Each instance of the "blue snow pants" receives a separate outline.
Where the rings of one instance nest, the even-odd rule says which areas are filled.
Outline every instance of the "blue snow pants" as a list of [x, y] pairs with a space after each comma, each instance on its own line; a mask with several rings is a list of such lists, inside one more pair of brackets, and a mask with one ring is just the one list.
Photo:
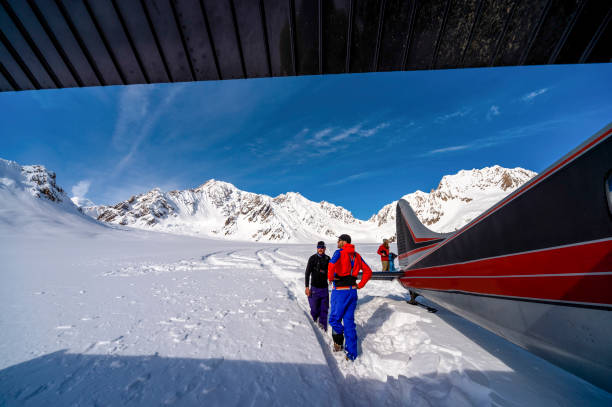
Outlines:
[[325, 331], [327, 331], [329, 300], [328, 288], [311, 287], [311, 294], [308, 298], [309, 303], [312, 317], [315, 322], [319, 322], [322, 326]]
[[334, 334], [344, 334], [345, 342], [345, 350], [348, 357], [353, 361], [357, 356], [357, 341], [356, 326], [354, 320], [354, 314], [356, 309], [358, 296], [357, 295], [357, 289], [352, 288], [343, 290], [332, 289], [331, 298], [331, 311], [329, 317], [329, 323], [332, 328]]

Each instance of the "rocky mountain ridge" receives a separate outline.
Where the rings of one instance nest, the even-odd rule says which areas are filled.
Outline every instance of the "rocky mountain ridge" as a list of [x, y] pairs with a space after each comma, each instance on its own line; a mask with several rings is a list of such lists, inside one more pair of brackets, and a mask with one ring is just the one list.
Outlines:
[[48, 170], [43, 165], [29, 165], [21, 166], [16, 162], [3, 159], [0, 158], [0, 185], [6, 188], [28, 191], [33, 197], [38, 198], [58, 204], [63, 207], [79, 211], [78, 206], [74, 205], [71, 200], [62, 187], [57, 184], [56, 179], [56, 173]]
[[210, 180], [204, 184], [194, 189], [164, 192], [156, 188], [144, 194], [136, 195], [113, 206], [100, 206], [95, 208], [97, 219], [101, 221], [143, 228], [151, 228], [176, 233], [199, 234], [258, 241], [281, 241], [294, 242], [324, 237], [329, 238], [337, 236], [339, 229], [330, 226], [359, 225], [365, 223], [355, 219], [350, 212], [343, 208], [324, 201], [317, 203], [310, 201], [297, 192], [291, 192], [274, 197], [240, 190], [230, 183], [216, 180]]
[[[158, 189], [131, 198], [112, 207], [97, 207], [98, 219], [102, 221], [145, 228], [155, 228], [176, 233], [204, 234], [222, 237], [261, 241], [311, 241], [317, 238], [332, 238], [341, 233], [351, 233], [357, 238], [375, 241], [385, 238], [393, 238], [395, 234], [395, 201], [385, 206], [367, 221], [356, 219], [350, 211], [325, 201], [317, 203], [309, 200], [298, 193], [291, 192], [274, 197], [242, 191], [227, 182], [211, 180], [195, 189], [165, 193]], [[497, 166], [480, 169], [462, 170], [456, 174], [444, 176], [436, 188], [429, 193], [418, 191], [402, 197], [409, 202], [425, 225], [436, 231], [445, 232], [456, 230], [470, 221], [496, 202], [532, 178], [536, 173], [521, 168], [509, 169]]]
[[[172, 233], [205, 236], [236, 240], [304, 243], [322, 239], [332, 240], [341, 233], [350, 233], [355, 241], [374, 242], [395, 236], [396, 201], [386, 205], [368, 220], [357, 219], [347, 209], [325, 201], [313, 202], [296, 192], [289, 192], [275, 197], [243, 191], [226, 182], [211, 180], [193, 189], [164, 192], [157, 188], [111, 206], [93, 205], [85, 198], [70, 198], [56, 182], [56, 174], [39, 165], [21, 166], [14, 162], [0, 159], [0, 171], [11, 175], [0, 178], [6, 188], [17, 182], [22, 189], [28, 189], [32, 196], [62, 205], [71, 210], [80, 211], [101, 222]], [[446, 232], [458, 229], [537, 174], [521, 168], [507, 169], [497, 165], [480, 169], [462, 170], [456, 174], [443, 176], [437, 187], [428, 193], [418, 191], [402, 196], [408, 201], [424, 224], [434, 231]]]
[[[419, 219], [430, 229], [437, 232], [451, 232], [460, 228], [468, 223], [494, 204], [521, 186], [535, 176], [535, 172], [518, 167], [510, 169], [496, 165], [480, 169], [462, 170], [456, 174], [443, 176], [436, 189], [432, 189], [428, 194], [419, 190], [401, 197], [409, 202]], [[385, 206], [367, 221], [376, 223], [380, 228], [395, 229], [395, 208], [397, 200]]]

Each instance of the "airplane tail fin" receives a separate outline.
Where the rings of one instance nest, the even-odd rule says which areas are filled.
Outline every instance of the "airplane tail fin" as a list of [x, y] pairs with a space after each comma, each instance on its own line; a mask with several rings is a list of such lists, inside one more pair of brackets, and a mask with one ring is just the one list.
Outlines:
[[396, 211], [396, 225], [399, 265], [401, 270], [403, 270], [420, 258], [427, 254], [436, 247], [449, 236], [453, 233], [437, 233], [430, 230], [419, 220], [407, 200], [399, 199]]

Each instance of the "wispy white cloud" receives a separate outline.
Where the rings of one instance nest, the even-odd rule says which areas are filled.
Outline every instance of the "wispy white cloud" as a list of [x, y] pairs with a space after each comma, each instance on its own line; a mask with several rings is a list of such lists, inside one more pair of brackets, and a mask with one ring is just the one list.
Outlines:
[[392, 124], [384, 122], [374, 126], [367, 126], [361, 123], [346, 127], [330, 126], [318, 129], [304, 128], [291, 137], [287, 138], [277, 149], [272, 149], [265, 145], [259, 145], [255, 142], [251, 142], [247, 146], [250, 152], [258, 157], [257, 163], [244, 168], [237, 176], [244, 176], [249, 175], [276, 164], [281, 161], [291, 160], [292, 164], [301, 165], [313, 158], [327, 156], [343, 149], [362, 139], [373, 136]]
[[437, 123], [442, 123], [451, 119], [456, 118], [463, 117], [467, 115], [471, 112], [472, 108], [463, 108], [459, 110], [452, 113], [451, 113], [436, 117], [434, 120]]
[[463, 150], [467, 149], [471, 147], [471, 145], [467, 144], [469, 145], [460, 145], [452, 146], [436, 149], [430, 151], [425, 155], [431, 155], [449, 152]]
[[349, 137], [353, 135], [357, 135], [360, 131], [362, 126], [361, 123], [350, 128], [340, 130], [340, 131], [336, 133], [328, 140], [330, 144], [338, 142], [348, 138]]
[[321, 140], [323, 139], [335, 129], [331, 128], [328, 128], [319, 131], [314, 134], [313, 140]]
[[112, 137], [113, 146], [119, 149], [123, 149], [133, 135], [132, 131], [134, 127], [139, 125], [147, 115], [149, 110], [150, 98], [153, 88], [145, 85], [137, 85], [135, 86], [129, 86], [122, 88], [119, 98], [118, 109], [118, 115]]
[[553, 131], [569, 119], [567, 118], [561, 120], [551, 120], [528, 125], [519, 126], [502, 130], [491, 136], [478, 138], [467, 144], [457, 145], [440, 148], [431, 150], [419, 155], [422, 157], [464, 150], [477, 150], [503, 144], [509, 141], [526, 137], [533, 137], [540, 133]]
[[[165, 113], [176, 97], [183, 89], [182, 85], [174, 85], [170, 87], [165, 87], [158, 92], [152, 93], [155, 88], [148, 89], [149, 84], [141, 86], [129, 86], [121, 93], [119, 105], [119, 114], [113, 135], [113, 144], [121, 150], [128, 150], [121, 158], [112, 170], [111, 176], [115, 176], [125, 168], [137, 153], [140, 147], [152, 132], [161, 116]], [[154, 107], [155, 96], [161, 96]]]
[[524, 95], [521, 99], [525, 102], [529, 102], [531, 101], [538, 96], [541, 95], [549, 90], [548, 88], [543, 88], [536, 90]]
[[365, 138], [370, 137], [376, 134], [381, 130], [390, 126], [389, 122], [384, 122], [372, 127], [366, 128], [363, 123], [356, 124], [352, 126], [343, 128], [333, 127], [329, 127], [321, 130], [313, 134], [313, 137], [305, 140], [306, 144], [321, 148], [328, 148], [330, 152], [338, 149], [334, 145], [345, 140], [351, 141], [355, 141], [361, 138]]
[[490, 120], [495, 116], [501, 115], [500, 114], [499, 106], [495, 105], [492, 105], [487, 113], [487, 120]]
[[88, 192], [91, 184], [91, 180], [81, 180], [71, 188], [73, 198], [74, 197], [79, 197], [84, 198]]
[[[281, 148], [280, 153], [283, 154], [287, 154], [292, 153], [300, 149], [304, 144], [306, 135], [310, 132], [310, 128], [304, 128], [293, 137]], [[261, 152], [259, 148], [256, 150], [250, 150], [253, 152], [258, 154]], [[263, 138], [261, 143], [263, 145]]]
[[334, 181], [324, 184], [324, 186], [334, 186], [343, 184], [362, 179], [369, 178], [379, 175], [380, 172], [376, 171], [372, 171], [368, 172], [363, 172], [355, 174], [340, 178]]
[[390, 123], [386, 122], [384, 122], [374, 127], [374, 128], [363, 130], [360, 132], [360, 136], [363, 137], [370, 137], [376, 134], [381, 130], [386, 128], [390, 126]]

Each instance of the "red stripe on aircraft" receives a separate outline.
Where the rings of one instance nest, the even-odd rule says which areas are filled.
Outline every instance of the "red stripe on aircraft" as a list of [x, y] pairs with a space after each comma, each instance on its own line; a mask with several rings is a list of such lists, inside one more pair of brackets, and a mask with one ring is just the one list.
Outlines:
[[401, 279], [403, 285], [417, 289], [426, 289], [448, 291], [461, 291], [471, 293], [510, 297], [529, 298], [545, 300], [577, 302], [601, 304], [612, 304], [612, 293], [609, 289], [612, 284], [612, 274], [607, 275], [561, 276], [527, 277], [507, 278], [502, 279], [494, 277], [490, 278], [465, 279], [461, 278], [433, 279], [424, 279], [405, 277]]
[[407, 275], [419, 276], [487, 276], [545, 274], [578, 273], [591, 272], [603, 272], [612, 271], [612, 240], [540, 250], [491, 258], [474, 260], [462, 263], [421, 268], [407, 270]]
[[415, 249], [409, 252], [399, 255], [398, 257], [401, 259], [409, 256], [422, 251], [431, 249], [437, 246], [438, 243], [429, 245], [419, 248]]
[[411, 227], [409, 223], [402, 214], [402, 215], [414, 242], [416, 243], [420, 243], [435, 240], [440, 239], [439, 237], [425, 238], [417, 238], [413, 232]]
[[595, 273], [612, 273], [612, 240], [589, 244], [573, 246], [480, 260], [459, 264], [408, 270], [401, 279], [403, 285], [416, 288], [442, 290], [457, 290], [483, 294], [555, 300], [612, 304], [612, 274], [596, 275], [571, 275], [563, 276], [558, 274]]

